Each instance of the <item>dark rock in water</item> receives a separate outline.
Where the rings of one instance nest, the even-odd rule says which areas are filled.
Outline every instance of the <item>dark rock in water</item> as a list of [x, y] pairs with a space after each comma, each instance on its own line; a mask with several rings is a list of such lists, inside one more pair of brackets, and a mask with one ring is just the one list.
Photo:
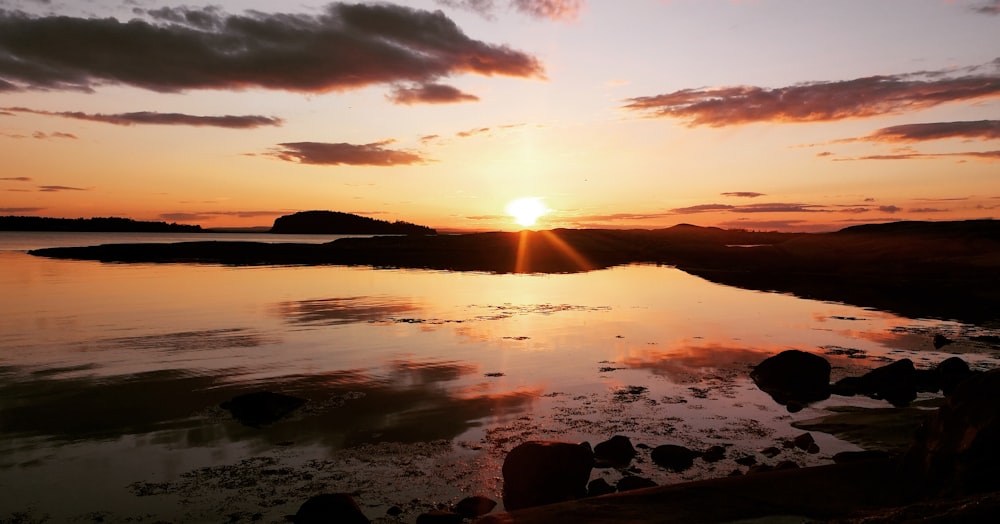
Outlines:
[[273, 423], [286, 416], [305, 404], [306, 399], [267, 391], [261, 391], [240, 395], [220, 405], [220, 407], [229, 411], [235, 419], [246, 426], [259, 427]]
[[589, 496], [598, 496], [613, 493], [617, 490], [612, 486], [603, 478], [598, 478], [591, 481], [588, 485], [587, 491]]
[[461, 500], [454, 506], [453, 511], [465, 518], [473, 519], [487, 514], [497, 506], [497, 502], [486, 497], [477, 495], [465, 498]]
[[774, 467], [767, 464], [759, 464], [752, 466], [748, 469], [747, 474], [755, 474], [768, 472], [774, 470]]
[[916, 369], [914, 373], [915, 391], [919, 392], [933, 393], [941, 390], [940, 375], [936, 369]]
[[888, 460], [891, 456], [888, 452], [880, 450], [864, 450], [860, 451], [848, 451], [836, 453], [832, 458], [833, 462], [837, 464], [842, 464], [854, 462], [859, 462], [873, 460]]
[[688, 469], [693, 465], [694, 459], [701, 454], [682, 446], [669, 444], [658, 446], [651, 451], [651, 458], [653, 462], [660, 466], [670, 470], [680, 472]]
[[595, 467], [626, 467], [637, 453], [627, 436], [617, 435], [606, 441], [598, 443], [594, 448], [594, 453], [596, 461]]
[[830, 375], [831, 367], [828, 361], [822, 357], [799, 350], [787, 350], [764, 360], [753, 369], [750, 376], [759, 389], [767, 393], [777, 402], [794, 410], [801, 409], [802, 405], [828, 398], [830, 394]]
[[784, 460], [775, 465], [773, 469], [775, 470], [796, 469], [800, 467], [796, 462], [789, 460]]
[[462, 515], [453, 512], [442, 510], [433, 510], [420, 514], [416, 519], [416, 524], [461, 524], [464, 519]]
[[946, 398], [946, 402], [922, 426], [913, 445], [907, 452], [903, 462], [915, 484], [914, 489], [920, 494], [945, 495], [967, 494], [1000, 489], [1000, 384], [1000, 369], [971, 376], [964, 381]]
[[933, 345], [935, 349], [939, 349], [945, 346], [954, 342], [954, 341], [941, 334], [935, 334], [933, 338]]
[[974, 374], [965, 361], [958, 357], [951, 357], [938, 364], [936, 368], [941, 391], [946, 395], [951, 394], [960, 383]]
[[649, 479], [637, 476], [630, 475], [621, 478], [617, 484], [617, 490], [621, 492], [658, 486], [655, 482]]
[[717, 445], [709, 448], [702, 454], [702, 459], [707, 462], [716, 462], [721, 460], [725, 458], [726, 454], [726, 448], [722, 446]]
[[504, 483], [504, 494], [503, 498], [506, 509], [511, 510], [547, 504], [580, 498], [586, 495], [586, 487], [594, 462], [594, 455], [589, 443], [574, 444], [565, 442], [545, 441], [529, 441], [516, 446], [505, 458], [502, 468]]
[[323, 524], [334, 522], [345, 524], [369, 524], [370, 520], [363, 514], [351, 495], [344, 493], [335, 493], [317, 495], [310, 498], [303, 503], [296, 514], [287, 518], [296, 524]]
[[397, 505], [393, 505], [386, 510], [386, 515], [394, 517], [400, 515], [404, 512], [402, 508]]
[[768, 458], [772, 458], [780, 454], [781, 450], [778, 448], [773, 446], [771, 447], [765, 448], [759, 451], [761, 454]]
[[844, 377], [832, 385], [830, 391], [832, 395], [847, 396], [854, 396], [860, 394], [863, 385], [861, 377]]
[[916, 398], [917, 391], [916, 372], [913, 362], [909, 359], [902, 359], [892, 363], [872, 370], [861, 377], [861, 393], [885, 400], [897, 407], [904, 407]]
[[735, 459], [735, 462], [740, 465], [747, 466], [754, 466], [757, 462], [756, 456], [748, 455]]

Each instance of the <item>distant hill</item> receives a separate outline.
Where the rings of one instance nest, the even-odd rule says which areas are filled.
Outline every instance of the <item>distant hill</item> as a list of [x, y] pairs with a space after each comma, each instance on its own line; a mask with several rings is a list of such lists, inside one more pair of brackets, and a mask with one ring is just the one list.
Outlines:
[[0, 216], [0, 231], [49, 231], [72, 232], [183, 232], [192, 233], [203, 232], [199, 225], [184, 225], [172, 223], [145, 221], [136, 221], [128, 218], [112, 217], [79, 218], [73, 219], [30, 216]]
[[431, 228], [401, 221], [390, 222], [347, 213], [331, 211], [304, 211], [276, 218], [270, 232], [278, 234], [375, 234], [398, 235], [432, 235], [437, 232]]

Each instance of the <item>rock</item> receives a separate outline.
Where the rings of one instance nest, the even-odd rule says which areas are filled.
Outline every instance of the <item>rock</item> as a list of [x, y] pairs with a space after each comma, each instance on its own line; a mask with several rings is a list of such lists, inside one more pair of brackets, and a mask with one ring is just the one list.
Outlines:
[[951, 357], [938, 364], [936, 368], [941, 391], [946, 395], [950, 395], [961, 382], [973, 375], [973, 372], [965, 361], [958, 357]]
[[873, 369], [861, 377], [861, 393], [886, 400], [897, 407], [905, 407], [916, 398], [916, 375], [913, 363], [910, 359], [902, 359], [890, 364]]
[[822, 357], [799, 350], [787, 350], [766, 359], [756, 366], [750, 375], [757, 387], [771, 396], [775, 401], [796, 411], [801, 409], [802, 405], [828, 398], [830, 394], [830, 386], [829, 382], [831, 367], [828, 361]]
[[271, 424], [288, 415], [306, 403], [306, 399], [267, 391], [258, 391], [237, 396], [226, 402], [222, 403], [220, 407], [229, 411], [235, 419], [244, 425], [251, 427], [259, 427]]
[[588, 485], [588, 496], [598, 496], [613, 493], [617, 490], [612, 486], [603, 478], [598, 478], [591, 481]]
[[860, 394], [862, 387], [862, 381], [861, 377], [844, 377], [832, 385], [830, 390], [831, 394], [842, 396], [854, 396]]
[[618, 492], [622, 492], [645, 488], [654, 487], [658, 485], [655, 482], [649, 479], [637, 476], [630, 475], [621, 478], [617, 484], [617, 488]]
[[1000, 403], [1000, 369], [974, 375], [959, 384], [945, 402], [921, 427], [913, 444], [904, 457], [904, 465], [915, 484], [912, 488], [921, 494], [945, 495], [968, 494], [1000, 489]]
[[807, 450], [811, 447], [816, 445], [815, 441], [811, 433], [806, 432], [795, 437], [792, 441], [793, 445], [798, 448], [802, 450]]
[[775, 470], [796, 469], [800, 467], [796, 462], [789, 460], [784, 460], [775, 465], [773, 469]]
[[464, 520], [462, 515], [453, 512], [437, 509], [420, 514], [416, 519], [416, 524], [461, 524]]
[[933, 345], [935, 349], [939, 349], [945, 346], [954, 342], [954, 341], [943, 335], [939, 334], [935, 334], [933, 338]]
[[780, 454], [781, 450], [776, 447], [773, 446], [760, 450], [761, 454], [768, 458], [772, 458]]
[[480, 516], [487, 514], [497, 506], [497, 502], [484, 496], [478, 496], [465, 497], [453, 507], [453, 512], [458, 514], [467, 519], [474, 519]]
[[323, 524], [331, 522], [346, 524], [369, 524], [370, 520], [362, 513], [359, 507], [350, 494], [342, 493], [333, 493], [329, 494], [322, 494], [311, 497], [302, 504], [296, 514], [287, 518], [296, 524]]
[[504, 503], [507, 510], [512, 510], [580, 498], [586, 495], [586, 487], [594, 462], [594, 455], [589, 443], [576, 444], [552, 441], [529, 441], [516, 446], [505, 458], [502, 468], [504, 483]]
[[596, 462], [595, 467], [626, 467], [637, 453], [627, 436], [617, 435], [606, 441], [598, 443], [594, 448], [594, 453]]
[[736, 463], [743, 466], [754, 466], [757, 462], [756, 456], [748, 455], [735, 459]]
[[404, 511], [401, 507], [397, 505], [393, 505], [386, 510], [386, 514], [393, 517], [401, 515]]
[[691, 450], [683, 446], [670, 444], [658, 446], [651, 451], [651, 458], [656, 464], [669, 470], [680, 472], [689, 469], [693, 464], [694, 459], [701, 454]]
[[726, 448], [720, 445], [716, 445], [709, 448], [702, 454], [701, 458], [705, 461], [710, 463], [719, 461], [725, 458], [726, 454]]

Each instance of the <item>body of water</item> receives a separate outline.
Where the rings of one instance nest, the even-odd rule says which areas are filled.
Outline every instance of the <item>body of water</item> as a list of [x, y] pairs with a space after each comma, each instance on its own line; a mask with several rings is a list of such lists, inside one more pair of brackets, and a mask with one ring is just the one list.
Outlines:
[[[834, 379], [905, 357], [926, 368], [958, 352], [977, 369], [996, 366], [990, 348], [967, 341], [990, 331], [983, 327], [940, 320], [910, 319], [875, 310], [721, 286], [668, 267], [634, 265], [576, 274], [514, 275], [352, 267], [235, 267], [177, 264], [118, 264], [38, 258], [24, 252], [36, 247], [192, 240], [329, 241], [336, 237], [225, 234], [177, 235], [0, 232], [0, 520], [203, 521], [280, 521], [311, 494], [352, 491], [370, 518], [379, 519], [391, 505], [415, 512], [474, 493], [500, 500], [500, 466], [504, 453], [523, 440], [546, 439], [599, 442], [619, 433], [646, 445], [726, 446], [730, 458], [751, 454], [801, 432], [790, 423], [819, 416], [838, 404], [885, 407], [875, 400], [834, 398], [791, 415], [754, 387], [747, 377], [751, 366], [784, 349], [801, 349], [826, 356], [834, 365]], [[306, 398], [307, 404], [288, 418], [262, 428], [243, 427], [218, 405], [236, 395], [263, 389]], [[731, 461], [671, 474], [647, 462], [636, 464], [640, 474], [662, 483], [729, 474]], [[785, 453], [803, 465], [827, 462], [834, 453], [859, 447], [818, 433], [820, 454]], [[959, 341], [935, 351], [935, 333]], [[594, 470], [611, 481], [622, 472]]]

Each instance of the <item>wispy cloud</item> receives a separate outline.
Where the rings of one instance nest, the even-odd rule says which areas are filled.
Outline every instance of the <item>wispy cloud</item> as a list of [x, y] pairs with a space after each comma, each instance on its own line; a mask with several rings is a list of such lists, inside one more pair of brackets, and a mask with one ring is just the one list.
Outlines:
[[78, 137], [72, 133], [58, 132], [47, 133], [41, 132], [35, 132], [32, 134], [32, 138], [44, 140], [47, 139], [77, 139]]
[[40, 207], [0, 207], [0, 213], [36, 213], [46, 208]]
[[473, 129], [457, 132], [456, 135], [461, 138], [466, 138], [477, 135], [485, 134], [490, 132], [492, 128], [486, 127], [479, 128]]
[[421, 164], [426, 163], [426, 159], [416, 153], [400, 150], [395, 150], [384, 147], [394, 141], [389, 140], [380, 142], [360, 145], [343, 143], [300, 142], [279, 144], [269, 155], [286, 161], [304, 164], [326, 165], [387, 166]]
[[948, 153], [927, 153], [911, 152], [869, 155], [857, 157], [841, 157], [832, 159], [836, 161], [880, 160], [910, 160], [933, 159], [946, 159], [950, 158], [962, 160], [969, 159], [991, 161], [1000, 160], [1000, 150], [995, 150], [991, 151], [979, 151]]
[[733, 197], [750, 198], [756, 198], [761, 196], [765, 196], [765, 194], [756, 192], [744, 191], [739, 191], [735, 192], [724, 192], [720, 194], [723, 196]]
[[0, 91], [21, 89], [92, 90], [104, 84], [122, 84], [162, 92], [174, 92], [193, 89], [229, 89], [261, 88], [302, 92], [325, 92], [358, 88], [374, 84], [405, 82], [427, 83], [455, 74], [503, 75], [518, 77], [543, 77], [543, 66], [535, 57], [503, 45], [494, 45], [470, 38], [445, 14], [390, 4], [359, 4], [331, 3], [320, 15], [250, 12], [232, 16], [214, 8], [166, 8], [137, 12], [147, 17], [126, 22], [111, 18], [77, 18], [66, 16], [33, 16], [17, 11], [0, 11]]
[[672, 209], [670, 211], [676, 214], [693, 214], [711, 212], [756, 213], [777, 213], [800, 212], [815, 212], [821, 210], [823, 207], [811, 204], [795, 203], [757, 203], [737, 206], [725, 204], [704, 204]]
[[17, 177], [0, 177], [0, 181], [5, 181], [24, 182], [28, 182], [32, 180], [30, 177], [23, 176], [19, 176]]
[[665, 94], [627, 99], [624, 108], [654, 117], [664, 117], [684, 120], [691, 126], [719, 127], [760, 122], [813, 122], [872, 117], [925, 109], [949, 102], [970, 101], [1000, 97], [1000, 76], [994, 63], [953, 71], [926, 71], [907, 74], [868, 77], [843, 81], [806, 83], [772, 89], [753, 86], [744, 86], [686, 89]]
[[1000, 139], [1000, 120], [980, 120], [978, 121], [965, 121], [926, 123], [899, 125], [879, 129], [869, 135], [856, 139], [847, 139], [842, 141], [902, 142], [915, 142], [954, 138], [993, 140]]
[[0, 109], [5, 111], [34, 114], [105, 123], [122, 126], [141, 125], [166, 125], [207, 126], [238, 129], [247, 129], [265, 126], [279, 126], [283, 124], [283, 120], [278, 118], [255, 115], [201, 116], [176, 113], [164, 113], [147, 111], [110, 114], [91, 114], [80, 112], [56, 112], [37, 110], [21, 107], [6, 107]]
[[51, 192], [74, 191], [87, 191], [92, 188], [84, 188], [68, 186], [58, 185], [41, 185], [37, 187], [39, 192]]
[[[556, 21], [571, 21], [577, 19], [585, 4], [585, 0], [508, 0], [505, 4], [511, 9], [522, 14], [537, 18], [548, 19]], [[494, 19], [499, 8], [498, 2], [494, 0], [435, 0], [438, 4], [454, 8], [464, 9], [475, 12], [488, 19]]]
[[162, 213], [158, 216], [161, 220], [165, 220], [183, 222], [206, 220], [222, 217], [255, 218], [260, 217], [275, 217], [290, 213], [287, 211], [274, 211], [252, 210], [250, 211], [213, 211], [191, 212], [174, 212]]
[[387, 96], [393, 103], [403, 105], [410, 105], [422, 103], [427, 104], [441, 104], [480, 101], [479, 97], [464, 92], [454, 87], [442, 84], [425, 84], [414, 87], [397, 87]]
[[982, 14], [995, 15], [1000, 15], [1000, 0], [985, 0], [970, 8], [974, 11]]

